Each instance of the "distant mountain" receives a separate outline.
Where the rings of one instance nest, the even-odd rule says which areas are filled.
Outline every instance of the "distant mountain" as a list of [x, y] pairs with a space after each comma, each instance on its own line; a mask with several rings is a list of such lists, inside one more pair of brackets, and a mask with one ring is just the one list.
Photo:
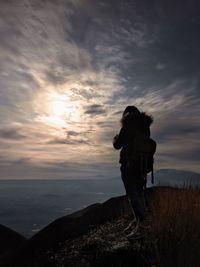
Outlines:
[[161, 169], [156, 172], [155, 173], [155, 184], [153, 185], [170, 186], [176, 186], [191, 185], [193, 186], [200, 185], [200, 174], [195, 172], [190, 171], [186, 171], [173, 169]]

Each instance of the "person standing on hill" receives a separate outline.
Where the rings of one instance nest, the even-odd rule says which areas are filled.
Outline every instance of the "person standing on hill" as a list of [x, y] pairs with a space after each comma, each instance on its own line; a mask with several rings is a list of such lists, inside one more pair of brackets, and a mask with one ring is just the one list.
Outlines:
[[[144, 190], [146, 184], [145, 178], [147, 173], [151, 170], [151, 166], [147, 166], [146, 172], [141, 167], [140, 157], [136, 157], [132, 160], [130, 160], [130, 156], [132, 152], [133, 148], [133, 141], [139, 136], [143, 136], [143, 138], [150, 138], [150, 126], [153, 122], [153, 118], [145, 113], [140, 111], [134, 106], [127, 106], [124, 111], [122, 115], [121, 124], [121, 128], [119, 134], [114, 137], [113, 142], [113, 147], [116, 149], [121, 149], [120, 154], [120, 158], [119, 163], [121, 164], [120, 168], [121, 172], [121, 176], [129, 202], [131, 206], [134, 215], [134, 219], [128, 226], [125, 230], [127, 234], [131, 229], [132, 231], [126, 236], [129, 238], [138, 238], [135, 236], [141, 235], [141, 228], [139, 231], [139, 224], [143, 221], [145, 217]], [[153, 156], [152, 158], [152, 162], [147, 164], [153, 165]]]

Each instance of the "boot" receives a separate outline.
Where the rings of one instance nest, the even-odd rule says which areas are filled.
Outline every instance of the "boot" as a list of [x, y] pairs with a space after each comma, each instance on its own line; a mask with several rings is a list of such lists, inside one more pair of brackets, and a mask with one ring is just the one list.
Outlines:
[[137, 226], [127, 235], [126, 235], [129, 241], [130, 240], [136, 240], [142, 238], [146, 236], [146, 232], [144, 227], [141, 226], [141, 223], [138, 222]]
[[132, 234], [133, 233], [137, 232], [139, 225], [139, 220], [138, 222], [135, 218], [134, 220], [130, 222], [130, 223], [124, 230], [124, 231], [127, 235], [128, 234], [130, 230]]

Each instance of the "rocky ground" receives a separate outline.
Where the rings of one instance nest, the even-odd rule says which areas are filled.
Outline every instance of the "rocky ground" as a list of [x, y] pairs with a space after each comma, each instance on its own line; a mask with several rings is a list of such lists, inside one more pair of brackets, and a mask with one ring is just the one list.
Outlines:
[[45, 254], [48, 261], [47, 265], [56, 267], [67, 266], [75, 267], [106, 266], [156, 266], [156, 248], [151, 236], [151, 232], [147, 222], [143, 225], [146, 230], [146, 236], [142, 239], [130, 242], [123, 231], [125, 227], [129, 224], [131, 217], [130, 215], [126, 215], [97, 227], [95, 227], [85, 234], [80, 237], [60, 243], [57, 251], [50, 250]]

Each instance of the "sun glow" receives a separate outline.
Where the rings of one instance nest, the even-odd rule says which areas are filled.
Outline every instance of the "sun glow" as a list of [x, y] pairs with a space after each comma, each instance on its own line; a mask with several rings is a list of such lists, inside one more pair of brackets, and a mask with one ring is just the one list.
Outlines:
[[61, 100], [55, 100], [57, 101], [52, 101], [51, 105], [51, 109], [50, 116], [48, 117], [50, 122], [58, 126], [62, 126], [62, 127], [66, 126], [67, 122], [71, 120], [74, 116], [73, 115], [75, 111], [73, 110], [75, 109], [74, 106], [67, 101]]
[[[72, 100], [70, 95], [66, 93], [58, 93], [52, 90], [41, 96], [42, 95], [39, 96], [35, 102], [35, 108], [37, 113], [40, 114], [37, 118], [37, 120], [42, 122], [48, 125], [58, 128], [64, 128], [70, 123], [75, 123], [80, 121], [80, 102], [76, 100], [76, 101]], [[79, 106], [79, 108], [76, 107]], [[42, 99], [43, 101], [40, 100]]]
[[60, 101], [56, 101], [52, 103], [52, 112], [54, 115], [59, 117], [60, 116], [64, 115], [67, 110], [66, 111], [66, 106], [64, 102]]
[[49, 108], [50, 113], [48, 117], [49, 121], [54, 124], [62, 127], [66, 126], [67, 121], [71, 120], [74, 109], [73, 105], [66, 99], [63, 99], [59, 100], [54, 100], [49, 103], [50, 109]]

